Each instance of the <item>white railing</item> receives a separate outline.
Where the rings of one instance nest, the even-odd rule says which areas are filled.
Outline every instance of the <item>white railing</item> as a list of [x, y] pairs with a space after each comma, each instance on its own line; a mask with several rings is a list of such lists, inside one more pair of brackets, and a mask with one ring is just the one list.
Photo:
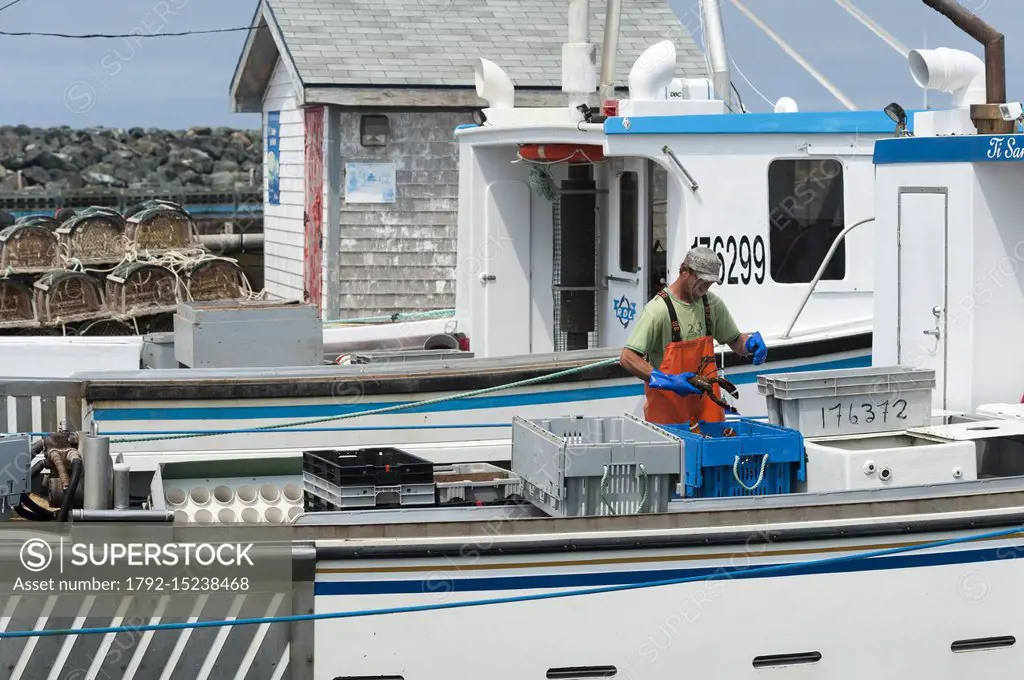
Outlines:
[[81, 430], [83, 419], [83, 383], [77, 380], [17, 378], [9, 379], [0, 378], [0, 431], [10, 433], [21, 433], [38, 432], [49, 433], [61, 430], [76, 431]]
[[790, 337], [792, 330], [810, 298], [836, 251], [847, 235], [850, 232], [857, 227], [869, 222], [874, 221], [875, 217], [870, 217], [855, 223], [843, 229], [833, 242], [815, 275], [810, 283], [808, 288], [797, 310], [786, 329], [781, 336], [782, 340]]

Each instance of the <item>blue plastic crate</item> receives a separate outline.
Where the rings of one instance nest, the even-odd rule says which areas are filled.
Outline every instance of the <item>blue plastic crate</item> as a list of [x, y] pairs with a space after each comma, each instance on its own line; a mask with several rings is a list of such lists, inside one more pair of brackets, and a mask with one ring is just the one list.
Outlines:
[[[685, 497], [727, 497], [780, 494], [791, 493], [793, 480], [806, 480], [806, 470], [803, 437], [797, 430], [749, 419], [738, 419], [713, 423], [699, 422], [699, 429], [706, 437], [691, 433], [688, 425], [659, 426], [683, 440], [683, 488]], [[733, 438], [722, 435], [726, 428], [732, 428], [737, 433]]]

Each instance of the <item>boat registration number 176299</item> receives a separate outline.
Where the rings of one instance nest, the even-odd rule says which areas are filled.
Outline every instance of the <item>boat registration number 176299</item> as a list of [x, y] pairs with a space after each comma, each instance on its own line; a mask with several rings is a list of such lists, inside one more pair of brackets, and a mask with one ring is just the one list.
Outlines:
[[752, 281], [758, 284], [763, 283], [766, 273], [766, 254], [764, 241], [761, 235], [754, 236], [742, 235], [738, 237], [734, 235], [724, 236], [719, 235], [714, 237], [704, 236], [695, 237], [690, 247], [706, 246], [713, 249], [722, 263], [722, 275], [717, 283], [721, 285], [726, 283], [732, 285], [738, 284], [749, 285]]

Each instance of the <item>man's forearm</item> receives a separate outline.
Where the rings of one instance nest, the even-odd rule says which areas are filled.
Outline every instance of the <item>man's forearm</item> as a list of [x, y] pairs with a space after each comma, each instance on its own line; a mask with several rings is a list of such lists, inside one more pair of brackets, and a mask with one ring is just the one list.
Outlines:
[[729, 346], [732, 351], [739, 356], [747, 356], [748, 354], [745, 346], [750, 334], [742, 334], [741, 332], [740, 336], [730, 343]]
[[653, 366], [645, 360], [637, 353], [633, 350], [625, 347], [620, 355], [619, 364], [631, 374], [645, 382], [649, 381], [653, 370]]

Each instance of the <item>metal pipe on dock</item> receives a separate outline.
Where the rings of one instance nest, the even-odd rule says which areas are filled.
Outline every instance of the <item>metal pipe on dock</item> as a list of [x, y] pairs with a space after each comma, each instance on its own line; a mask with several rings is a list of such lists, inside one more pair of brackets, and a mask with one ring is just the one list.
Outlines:
[[140, 522], [173, 523], [174, 517], [173, 511], [152, 509], [153, 510], [135, 509], [120, 510], [110, 509], [101, 510], [72, 510], [71, 514], [73, 521], [84, 522]]
[[79, 450], [83, 463], [84, 502], [83, 506], [85, 510], [103, 510], [112, 508], [112, 490], [113, 462], [110, 455], [110, 438], [105, 436], [96, 436], [82, 432], [79, 437]]
[[264, 242], [264, 233], [232, 233], [230, 234], [204, 234], [199, 237], [202, 244], [207, 247], [223, 253], [229, 253], [248, 252], [262, 250]]

